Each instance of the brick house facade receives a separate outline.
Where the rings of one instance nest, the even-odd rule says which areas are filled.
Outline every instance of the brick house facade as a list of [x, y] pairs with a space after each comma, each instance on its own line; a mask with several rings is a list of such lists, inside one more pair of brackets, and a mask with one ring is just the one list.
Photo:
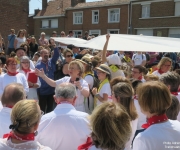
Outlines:
[[155, 36], [170, 37], [175, 37], [180, 38], [180, 0], [159, 0], [143, 1], [131, 0], [132, 6], [132, 33], [135, 34], [151, 35]]
[[29, 0], [1, 0], [0, 9], [0, 20], [1, 18], [0, 25], [0, 32], [2, 36], [3, 37], [7, 48], [7, 36], [9, 35], [10, 31], [11, 28], [15, 29], [16, 33], [17, 33], [19, 29], [26, 29], [28, 34], [29, 27], [30, 27], [28, 23], [29, 7]]

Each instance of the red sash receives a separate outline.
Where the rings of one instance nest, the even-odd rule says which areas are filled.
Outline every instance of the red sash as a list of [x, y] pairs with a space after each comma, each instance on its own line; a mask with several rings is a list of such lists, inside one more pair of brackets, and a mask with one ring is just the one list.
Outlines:
[[88, 137], [86, 143], [79, 146], [78, 145], [78, 150], [88, 150], [92, 145], [92, 141], [91, 137]]
[[159, 115], [152, 116], [152, 117], [147, 119], [147, 123], [142, 125], [143, 126], [141, 127], [146, 129], [152, 125], [155, 124], [167, 121], [168, 119], [166, 115], [167, 114], [162, 114], [164, 115], [161, 115], [157, 116]]

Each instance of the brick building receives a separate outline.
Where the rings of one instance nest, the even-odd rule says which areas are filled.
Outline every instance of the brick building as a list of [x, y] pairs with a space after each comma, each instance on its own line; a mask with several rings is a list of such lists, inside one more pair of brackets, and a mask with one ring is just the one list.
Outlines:
[[[9, 35], [11, 27], [12, 28], [14, 28], [16, 32], [17, 33], [19, 29], [26, 29], [28, 33], [29, 27], [30, 27], [28, 23], [29, 7], [29, 0], [1, 0], [0, 9], [0, 32], [5, 41], [7, 48], [7, 36]], [[31, 32], [30, 34], [32, 34]], [[32, 33], [32, 30], [31, 31]]]
[[143, 0], [145, 1], [141, 0], [140, 1], [136, 0], [131, 0], [132, 8], [132, 14], [131, 21], [132, 19], [132, 24], [131, 28], [133, 29], [132, 32], [134, 34], [139, 34], [155, 36], [171, 37], [175, 37], [180, 38], [180, 0], [149, 0], [151, 1]]

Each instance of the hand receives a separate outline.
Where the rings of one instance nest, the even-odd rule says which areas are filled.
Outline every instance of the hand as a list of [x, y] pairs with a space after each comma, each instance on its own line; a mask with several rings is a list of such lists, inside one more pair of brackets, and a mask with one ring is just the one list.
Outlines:
[[93, 95], [96, 95], [97, 93], [97, 88], [93, 88], [92, 91]]
[[82, 87], [80, 81], [74, 81], [74, 85], [77, 87], [78, 87], [79, 90], [82, 90]]
[[107, 34], [106, 36], [106, 40], [109, 40], [110, 36], [110, 34]]
[[35, 70], [35, 74], [40, 77], [43, 78], [45, 75], [43, 68], [40, 69], [40, 70], [36, 68]]
[[32, 82], [28, 81], [28, 85], [32, 87], [34, 84]]

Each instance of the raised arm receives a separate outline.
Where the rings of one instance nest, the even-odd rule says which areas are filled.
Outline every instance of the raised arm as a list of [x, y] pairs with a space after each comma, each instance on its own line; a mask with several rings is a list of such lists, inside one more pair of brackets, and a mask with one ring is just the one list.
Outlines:
[[103, 48], [102, 55], [102, 63], [103, 63], [107, 62], [106, 55], [107, 51], [107, 47], [109, 42], [110, 35], [108, 33], [106, 36], [106, 40], [105, 44]]

